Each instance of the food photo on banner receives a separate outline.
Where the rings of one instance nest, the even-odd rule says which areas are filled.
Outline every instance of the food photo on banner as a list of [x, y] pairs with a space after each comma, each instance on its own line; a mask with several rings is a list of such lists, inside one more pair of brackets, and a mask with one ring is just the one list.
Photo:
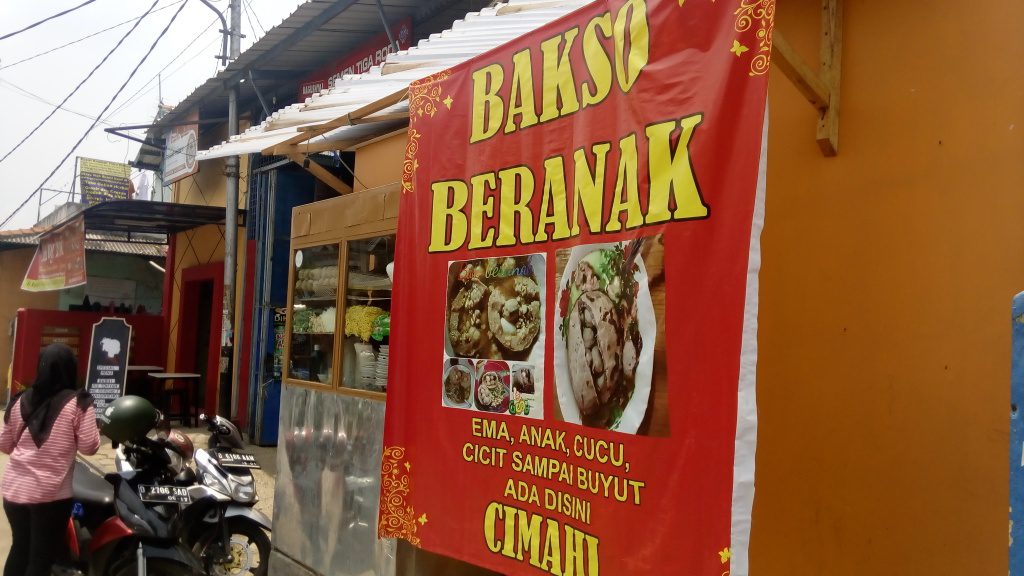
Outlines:
[[379, 534], [506, 574], [607, 575], [648, 574], [746, 574], [754, 473], [757, 286], [763, 220], [767, 82], [774, 2], [681, 2], [677, 0], [596, 1], [534, 32], [410, 86], [410, 117], [395, 263], [389, 398], [386, 409]]

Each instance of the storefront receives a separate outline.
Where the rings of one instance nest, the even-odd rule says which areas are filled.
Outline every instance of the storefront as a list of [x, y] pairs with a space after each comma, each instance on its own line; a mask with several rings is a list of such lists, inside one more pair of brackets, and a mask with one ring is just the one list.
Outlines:
[[[79, 223], [83, 230], [86, 280], [84, 284], [57, 291], [31, 293], [19, 289], [29, 267], [27, 257], [19, 268], [15, 257], [26, 250], [5, 250], [13, 245], [13, 235], [6, 236], [0, 249], [0, 261], [12, 264], [7, 284], [11, 286], [6, 302], [11, 304], [11, 386], [14, 391], [30, 382], [34, 376], [40, 347], [56, 342], [68, 344], [78, 353], [86, 355], [91, 346], [92, 326], [103, 317], [123, 318], [133, 329], [128, 360], [133, 366], [166, 367], [166, 336], [167, 332], [166, 297], [176, 279], [165, 270], [166, 241], [170, 236], [223, 221], [224, 211], [157, 202], [129, 200], [104, 202], [89, 206], [68, 205], [32, 237], [51, 229], [57, 230], [73, 222]], [[84, 377], [87, 356], [82, 356], [79, 366]], [[135, 375], [145, 380], [145, 371]]]
[[[821, 22], [839, 3], [804, 2], [786, 6], [775, 25], [779, 49], [806, 56], [842, 42], [842, 57], [830, 62], [833, 82], [843, 66], [841, 124], [838, 87], [821, 80], [794, 86], [781, 75], [783, 59], [773, 58], [768, 140], [767, 213], [759, 291], [757, 493], [750, 519], [749, 574], [1006, 573], [1006, 558], [1009, 302], [1024, 283], [1019, 269], [1005, 265], [1024, 245], [1024, 236], [1005, 212], [1021, 210], [1019, 155], [1020, 78], [986, 55], [1021, 50], [1007, 44], [1014, 19], [1001, 10], [922, 11], [914, 2], [845, 6], [825, 28]], [[296, 210], [293, 222], [290, 333], [299, 379], [286, 375], [282, 404], [278, 522], [301, 529], [275, 534], [274, 574], [449, 574], [484, 572], [448, 558], [463, 557], [511, 573], [532, 573], [482, 535], [479, 496], [469, 491], [456, 507], [472, 509], [465, 522], [457, 522], [428, 495], [417, 497], [405, 531], [436, 550], [445, 536], [444, 558], [403, 546], [396, 557], [390, 540], [375, 540], [384, 446], [382, 414], [394, 406], [395, 385], [383, 394], [346, 385], [345, 321], [348, 246], [387, 230], [358, 228], [392, 217], [386, 189], [367, 220], [349, 220], [360, 233], [320, 221], [336, 210], [357, 211], [382, 192], [368, 186], [333, 202]], [[699, 558], [703, 573], [749, 573], [735, 540], [717, 550], [691, 550], [706, 534], [678, 539], [679, 552]], [[296, 152], [347, 149], [362, 138], [353, 114], [302, 141]], [[357, 156], [391, 144], [394, 149], [384, 174], [399, 183], [407, 144], [418, 142], [410, 131], [356, 150]], [[645, 534], [670, 523], [663, 513], [685, 511], [692, 520], [718, 519], [706, 509], [671, 506], [625, 526]], [[405, 365], [406, 372], [421, 371], [433, 398], [428, 408], [406, 403], [402, 410], [437, 412], [443, 400], [436, 361]], [[756, 40], [736, 38], [737, 44], [715, 46], [746, 65], [761, 51]], [[427, 447], [418, 446], [410, 481], [431, 487], [439, 474], [422, 472]], [[934, 34], [962, 40], [923, 52], [906, 48]], [[425, 54], [411, 51], [388, 61], [400, 75]], [[617, 556], [650, 562], [646, 543]], [[376, 273], [385, 254], [354, 258]], [[492, 477], [483, 492], [505, 503], [516, 497], [496, 491]], [[375, 108], [368, 116], [396, 114], [405, 108], [400, 104]], [[382, 353], [371, 324], [370, 339], [357, 349]], [[974, 108], [971, 117], [949, 118], [949, 109]], [[357, 369], [347, 383], [369, 384]], [[768, 9], [775, 3], [742, 3], [741, 7]], [[424, 322], [422, 329], [434, 341], [436, 325]], [[432, 299], [435, 288], [427, 285], [416, 295]], [[978, 110], [969, 103], [991, 99], [991, 105]], [[964, 189], [981, 196], [977, 203], [962, 196]], [[224, 145], [244, 149], [244, 137]], [[452, 467], [443, 472], [456, 477], [465, 469]], [[473, 174], [451, 173], [445, 178], [465, 179]], [[285, 142], [268, 138], [265, 149]], [[678, 9], [698, 10], [691, 0]], [[436, 94], [439, 110], [447, 94]]]

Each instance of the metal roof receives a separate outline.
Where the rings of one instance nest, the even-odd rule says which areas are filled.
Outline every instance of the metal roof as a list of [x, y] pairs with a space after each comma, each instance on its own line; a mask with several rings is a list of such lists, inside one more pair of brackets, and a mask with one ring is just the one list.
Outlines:
[[[162, 257], [164, 253], [162, 245], [166, 244], [167, 236], [206, 225], [223, 225], [225, 218], [225, 209], [221, 207], [174, 203], [128, 200], [114, 200], [87, 206], [81, 205], [66, 205], [66, 210], [50, 220], [28, 229], [0, 231], [0, 250], [7, 248], [36, 245], [40, 236], [65, 224], [78, 217], [84, 217], [86, 233], [86, 249], [91, 250]], [[244, 225], [245, 211], [239, 209], [239, 224]]]
[[[215, 75], [198, 87], [151, 127], [145, 139], [153, 143], [163, 137], [163, 125], [186, 120], [191, 110], [200, 109], [200, 119], [227, 117], [229, 87], [242, 81], [239, 92], [239, 109], [245, 111], [257, 104], [256, 87], [266, 99], [287, 102], [294, 100], [298, 91], [298, 82], [309, 74], [348, 54], [384, 31], [377, 0], [308, 0]], [[467, 12], [487, 5], [491, 0], [387, 0], [382, 3], [385, 16], [392, 23], [412, 17], [414, 37], [421, 37], [444, 28]], [[143, 146], [136, 158], [137, 162], [153, 164], [159, 155], [150, 147]]]
[[[162, 202], [123, 200], [104, 202], [86, 207], [81, 213], [84, 217], [86, 230], [132, 234], [173, 234], [212, 224], [224, 224], [226, 212], [223, 207]], [[239, 225], [244, 226], [245, 210], [239, 210]]]
[[[259, 152], [296, 136], [302, 127], [315, 126], [343, 116], [408, 88], [410, 83], [456, 65], [502, 45], [588, 4], [589, 0], [510, 0], [501, 4], [468, 14], [445, 31], [432, 34], [409, 49], [389, 55], [384, 64], [360, 75], [347, 75], [337, 79], [330, 89], [308, 98], [303, 102], [280, 109], [263, 122], [224, 142], [198, 154], [200, 160]], [[408, 120], [389, 120], [382, 122], [344, 126], [321, 136], [310, 142], [353, 141], [371, 138], [394, 130]], [[408, 113], [408, 101], [402, 101], [365, 117], [369, 122], [376, 118], [391, 118], [396, 113]]]

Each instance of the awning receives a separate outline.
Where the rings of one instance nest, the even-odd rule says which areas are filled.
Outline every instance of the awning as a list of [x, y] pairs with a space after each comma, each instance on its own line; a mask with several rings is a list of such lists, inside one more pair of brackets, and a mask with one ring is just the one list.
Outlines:
[[[292, 105], [277, 111], [266, 120], [223, 143], [198, 153], [199, 160], [254, 153], [278, 154], [274, 147], [296, 140], [304, 141], [297, 152], [346, 149], [404, 127], [408, 121], [409, 105], [401, 96], [411, 83], [470, 59], [551, 22], [587, 4], [587, 0], [512, 0], [467, 16], [444, 32], [433, 34], [408, 50], [391, 54], [384, 63], [363, 74], [342, 76], [329, 90], [316, 94], [302, 103]], [[330, 130], [314, 130], [325, 125]]]
[[[129, 234], [158, 234], [165, 235], [174, 234], [209, 224], [224, 224], [226, 212], [222, 207], [162, 202], [119, 200], [105, 202], [85, 207], [78, 215], [84, 215], [86, 232], [117, 232]], [[239, 210], [239, 226], [245, 226], [245, 210]], [[65, 222], [77, 216], [68, 217]]]

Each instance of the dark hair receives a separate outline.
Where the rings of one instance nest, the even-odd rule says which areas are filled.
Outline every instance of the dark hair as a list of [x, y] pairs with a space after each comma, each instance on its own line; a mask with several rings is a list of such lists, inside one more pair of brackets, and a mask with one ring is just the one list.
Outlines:
[[46, 346], [42, 351], [39, 358], [37, 374], [32, 386], [31, 404], [38, 406], [62, 390], [75, 390], [77, 386], [77, 360], [71, 348], [63, 344], [56, 343]]

